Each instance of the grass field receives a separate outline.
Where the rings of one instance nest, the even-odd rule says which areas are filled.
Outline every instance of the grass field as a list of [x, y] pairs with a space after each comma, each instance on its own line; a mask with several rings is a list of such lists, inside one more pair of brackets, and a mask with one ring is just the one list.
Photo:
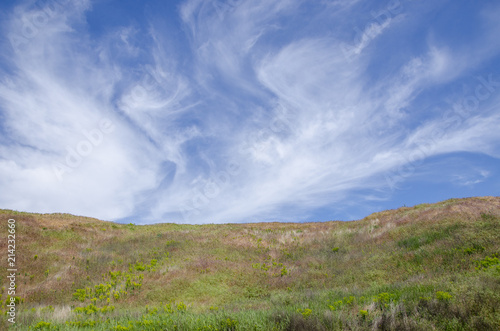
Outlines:
[[17, 330], [403, 330], [500, 330], [500, 196], [449, 200], [435, 204], [427, 204], [376, 213], [362, 220], [350, 222], [229, 224], [225, 225], [193, 225], [159, 224], [143, 226], [118, 224], [64, 214], [34, 214], [0, 210], [2, 256], [7, 256], [7, 219], [16, 219], [16, 306], [17, 312], [15, 325], [7, 322], [8, 285], [6, 258], [2, 258], [1, 327]]

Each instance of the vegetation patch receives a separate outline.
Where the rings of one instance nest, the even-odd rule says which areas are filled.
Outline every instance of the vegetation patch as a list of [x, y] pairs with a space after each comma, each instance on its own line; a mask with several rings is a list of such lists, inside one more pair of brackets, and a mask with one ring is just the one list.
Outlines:
[[[22, 270], [16, 274], [16, 306], [19, 318], [11, 330], [326, 330], [497, 330], [500, 325], [500, 239], [497, 232], [500, 227], [500, 198], [470, 198], [376, 213], [359, 222], [287, 223], [202, 225], [156, 224], [152, 225], [116, 224], [62, 214], [46, 215], [0, 211], [1, 219], [16, 218], [23, 247], [17, 251]], [[0, 314], [5, 315], [9, 301], [7, 278], [3, 276], [0, 291]], [[0, 249], [6, 250], [5, 241], [0, 241]]]

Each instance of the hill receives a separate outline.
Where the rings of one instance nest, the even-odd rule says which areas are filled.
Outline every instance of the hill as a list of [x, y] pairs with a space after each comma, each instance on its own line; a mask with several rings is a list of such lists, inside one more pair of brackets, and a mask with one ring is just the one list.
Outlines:
[[[359, 221], [312, 223], [273, 223], [206, 225], [159, 224], [142, 226], [118, 224], [64, 214], [36, 214], [0, 210], [2, 229], [0, 248], [6, 262], [8, 219], [15, 219], [16, 262], [16, 322], [13, 326], [4, 316], [1, 322], [13, 329], [88, 330], [408, 330], [500, 330], [500, 237], [500, 196], [448, 200], [435, 204], [426, 204], [375, 213]], [[2, 313], [9, 310], [7, 267], [4, 261], [1, 293]]]

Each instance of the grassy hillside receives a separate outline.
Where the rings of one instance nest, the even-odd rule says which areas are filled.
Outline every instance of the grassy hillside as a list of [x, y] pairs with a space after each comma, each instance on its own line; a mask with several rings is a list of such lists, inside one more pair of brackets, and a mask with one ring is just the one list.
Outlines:
[[[118, 224], [64, 214], [33, 214], [2, 210], [0, 216], [2, 226], [0, 248], [3, 256], [7, 256], [7, 219], [16, 219], [17, 295], [19, 299], [15, 329], [74, 330], [351, 330], [500, 330], [500, 196], [449, 200], [435, 204], [427, 204], [376, 213], [358, 221], [297, 224], [279, 223], [212, 225], [190, 225], [160, 224], [143, 226]], [[1, 311], [6, 312], [7, 293], [6, 261], [2, 266]]]

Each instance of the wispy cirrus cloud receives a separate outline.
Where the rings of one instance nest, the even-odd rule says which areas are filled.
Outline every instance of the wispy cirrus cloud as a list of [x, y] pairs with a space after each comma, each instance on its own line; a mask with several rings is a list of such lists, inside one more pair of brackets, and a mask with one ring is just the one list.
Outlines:
[[[0, 195], [1, 207], [45, 212], [62, 211], [115, 220], [134, 220], [140, 222], [172, 221], [197, 223], [311, 219], [320, 208], [330, 210], [354, 197], [360, 202], [391, 200], [381, 188], [396, 189], [398, 184], [419, 174], [417, 167], [430, 157], [460, 152], [473, 152], [498, 157], [500, 77], [491, 63], [497, 63], [500, 45], [493, 36], [500, 26], [491, 14], [499, 8], [488, 4], [468, 12], [455, 11], [473, 22], [478, 36], [471, 36], [472, 48], [454, 40], [438, 24], [429, 26], [426, 16], [434, 6], [409, 1], [372, 5], [362, 2], [328, 2], [313, 4], [301, 1], [183, 1], [170, 8], [171, 23], [163, 25], [160, 2], [147, 2], [143, 13], [148, 23], [100, 27], [98, 32], [89, 17], [97, 12], [99, 3], [88, 1], [65, 2], [53, 0], [42, 4], [20, 4], [4, 14], [0, 90], [1, 129], [0, 160], [1, 185], [9, 190]], [[418, 47], [407, 41], [417, 40]]]

